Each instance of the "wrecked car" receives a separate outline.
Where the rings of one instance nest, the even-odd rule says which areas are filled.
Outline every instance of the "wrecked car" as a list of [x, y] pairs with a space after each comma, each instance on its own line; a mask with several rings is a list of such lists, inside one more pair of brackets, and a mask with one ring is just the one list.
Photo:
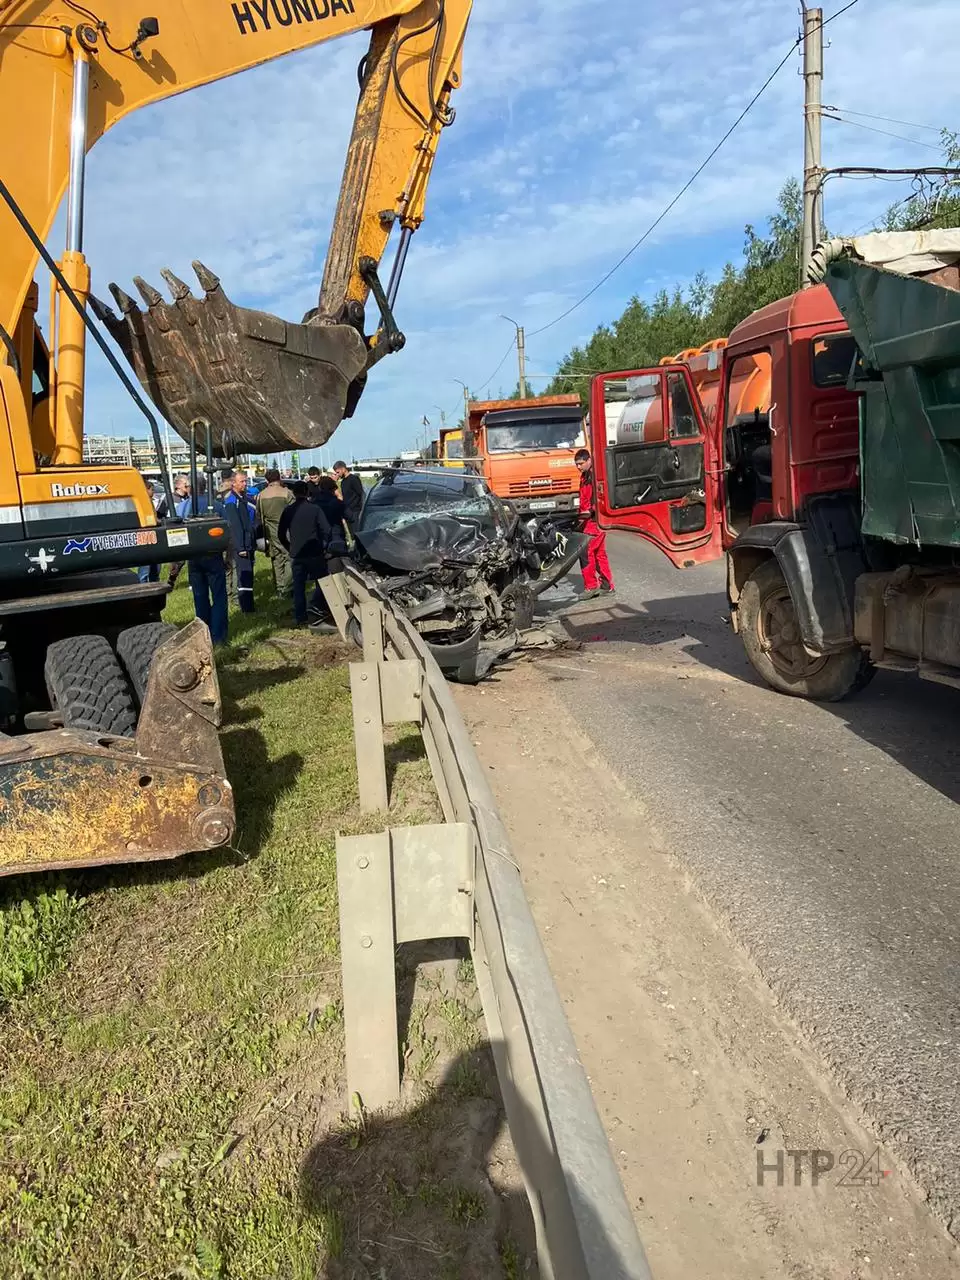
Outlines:
[[466, 683], [477, 682], [499, 661], [521, 648], [552, 646], [551, 636], [533, 626], [536, 597], [560, 580], [577, 561], [588, 539], [579, 532], [560, 529], [547, 521], [522, 521], [518, 513], [491, 492], [483, 479], [470, 472], [418, 468], [387, 470], [369, 490], [355, 531], [357, 561], [416, 627], [447, 677]]

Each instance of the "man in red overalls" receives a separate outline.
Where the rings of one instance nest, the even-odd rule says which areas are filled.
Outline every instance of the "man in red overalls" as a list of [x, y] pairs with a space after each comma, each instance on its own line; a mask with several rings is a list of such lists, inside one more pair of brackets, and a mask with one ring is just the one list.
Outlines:
[[585, 590], [580, 594], [579, 599], [586, 600], [597, 596], [603, 591], [612, 593], [615, 589], [605, 546], [605, 534], [600, 528], [595, 518], [596, 508], [595, 482], [591, 456], [587, 449], [581, 447], [575, 455], [575, 463], [580, 474], [579, 507], [582, 531], [591, 537], [589, 543], [581, 558], [581, 566]]

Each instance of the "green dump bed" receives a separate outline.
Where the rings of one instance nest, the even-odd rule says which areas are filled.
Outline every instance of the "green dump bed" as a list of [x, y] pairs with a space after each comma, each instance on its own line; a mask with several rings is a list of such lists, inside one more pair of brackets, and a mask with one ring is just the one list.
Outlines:
[[857, 388], [861, 392], [861, 474], [864, 535], [899, 543], [960, 548], [960, 291], [844, 255], [829, 262], [823, 278], [862, 352], [863, 368], [857, 370]]

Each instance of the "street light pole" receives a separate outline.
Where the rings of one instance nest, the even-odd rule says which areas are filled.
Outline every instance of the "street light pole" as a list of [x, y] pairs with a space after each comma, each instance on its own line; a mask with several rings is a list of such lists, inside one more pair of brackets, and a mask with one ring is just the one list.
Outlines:
[[470, 394], [467, 385], [459, 379], [453, 378], [452, 380], [462, 387], [464, 402], [464, 411], [463, 424], [465, 430], [468, 426], [469, 420]]
[[525, 339], [524, 328], [511, 318], [501, 313], [501, 317], [515, 326], [517, 338], [518, 366], [520, 399], [527, 399], [527, 389], [525, 365]]

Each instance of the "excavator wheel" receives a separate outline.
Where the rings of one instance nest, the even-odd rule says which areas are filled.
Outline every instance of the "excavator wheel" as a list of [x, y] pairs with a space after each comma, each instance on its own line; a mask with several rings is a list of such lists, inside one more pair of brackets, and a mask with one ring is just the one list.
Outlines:
[[133, 687], [138, 704], [143, 705], [146, 695], [150, 669], [156, 650], [164, 641], [178, 630], [173, 624], [161, 622], [149, 622], [132, 627], [121, 632], [116, 645], [117, 653]]
[[44, 669], [46, 685], [52, 706], [61, 713], [65, 729], [82, 729], [113, 736], [134, 737], [137, 721], [137, 713], [130, 687], [117, 658], [105, 637], [97, 635], [81, 635], [54, 642], [48, 647]]

